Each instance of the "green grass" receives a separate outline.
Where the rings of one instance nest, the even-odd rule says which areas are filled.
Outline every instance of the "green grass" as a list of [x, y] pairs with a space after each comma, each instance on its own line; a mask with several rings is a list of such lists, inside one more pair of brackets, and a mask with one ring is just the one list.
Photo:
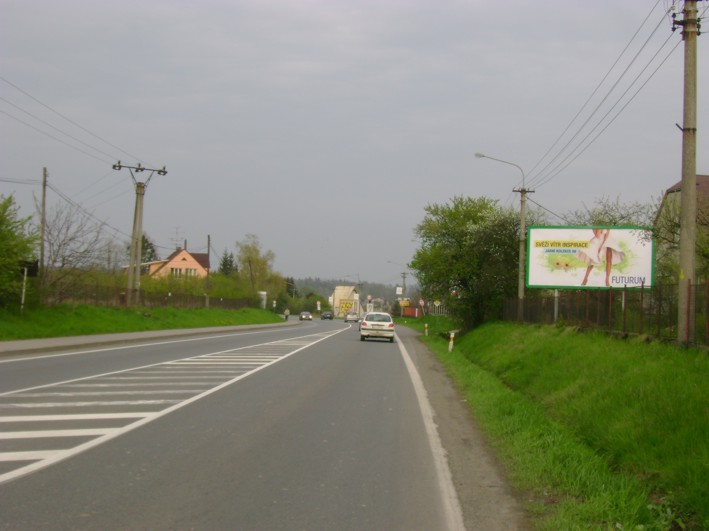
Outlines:
[[708, 529], [709, 523], [709, 358], [706, 353], [661, 344], [619, 340], [599, 334], [582, 334], [563, 328], [493, 323], [456, 338], [453, 351], [448, 353], [448, 340], [433, 333], [423, 340], [435, 351], [461, 389], [472, 410], [507, 467], [516, 485], [534, 496], [529, 504], [537, 529]]
[[191, 310], [172, 308], [116, 308], [78, 305], [80, 306], [61, 306], [50, 308], [27, 309], [22, 313], [0, 309], [0, 340], [10, 340], [128, 332], [254, 324], [281, 322], [282, 318], [270, 311], [248, 308], [237, 310], [211, 309], [195, 309]]

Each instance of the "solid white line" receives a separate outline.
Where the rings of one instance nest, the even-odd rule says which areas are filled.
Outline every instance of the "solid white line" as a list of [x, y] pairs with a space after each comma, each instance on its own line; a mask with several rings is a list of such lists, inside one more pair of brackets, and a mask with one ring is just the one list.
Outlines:
[[[68, 452], [62, 452], [54, 450], [49, 450], [45, 451], [30, 451], [8, 452], [0, 452], [0, 462], [24, 461], [31, 460], [40, 463], [44, 462], [44, 460], [55, 457], [59, 454], [68, 454]], [[23, 467], [22, 471], [25, 470], [29, 467]]]
[[105, 428], [103, 429], [76, 429], [54, 430], [21, 431], [15, 432], [0, 432], [0, 440], [15, 439], [42, 438], [77, 437], [78, 436], [95, 436], [109, 434], [116, 430], [118, 428]]
[[137, 390], [125, 391], [92, 391], [62, 392], [32, 393], [25, 393], [13, 395], [13, 398], [19, 397], [24, 398], [64, 397], [85, 396], [98, 396], [129, 395], [133, 396], [137, 395], [156, 394], [176, 394], [197, 393], [202, 391], [202, 389], [182, 389], [180, 390], [165, 389], [161, 390], [145, 390], [141, 391]]
[[135, 412], [133, 413], [111, 413], [69, 414], [47, 415], [6, 416], [0, 416], [0, 422], [24, 422], [47, 421], [81, 420], [114, 419], [122, 419], [143, 418], [152, 415], [152, 412]]
[[453, 531], [465, 531], [462, 510], [453, 481], [446, 455], [434, 419], [434, 413], [420, 375], [408, 352], [399, 337], [395, 334], [398, 345], [413, 384], [427, 433], [435, 464], [443, 505], [447, 520], [446, 529]]
[[15, 408], [22, 409], [62, 407], [79, 407], [129, 405], [154, 405], [176, 403], [180, 400], [137, 400], [135, 401], [101, 401], [73, 402], [21, 403], [10, 403], [0, 404], [0, 409]]

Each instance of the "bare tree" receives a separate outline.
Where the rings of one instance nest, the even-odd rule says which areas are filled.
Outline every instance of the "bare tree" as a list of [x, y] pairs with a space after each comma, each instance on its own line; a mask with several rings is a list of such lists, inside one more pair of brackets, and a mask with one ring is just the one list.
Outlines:
[[74, 205], [56, 205], [47, 213], [44, 230], [45, 240], [45, 258], [43, 284], [43, 289], [49, 289], [57, 287], [80, 274], [105, 263], [110, 250], [109, 239], [104, 237], [103, 228], [103, 223], [97, 221], [89, 214]]

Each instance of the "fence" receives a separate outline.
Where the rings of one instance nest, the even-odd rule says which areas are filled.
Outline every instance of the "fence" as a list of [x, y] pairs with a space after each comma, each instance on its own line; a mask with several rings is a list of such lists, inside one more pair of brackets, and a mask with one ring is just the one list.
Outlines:
[[[126, 306], [126, 291], [125, 286], [120, 287], [101, 285], [93, 285], [77, 283], [70, 283], [60, 286], [56, 286], [46, 290], [43, 297], [45, 306], [51, 306], [59, 304], [82, 304], [102, 306], [121, 307]], [[162, 307], [171, 307], [195, 309], [207, 307], [211, 308], [238, 309], [248, 307], [250, 303], [249, 299], [230, 299], [218, 297], [210, 297], [170, 292], [166, 293], [141, 292], [139, 294], [139, 301], [138, 306], [151, 308]]]
[[[677, 341], [678, 303], [678, 285], [659, 285], [648, 288], [559, 290], [549, 296], [533, 296], [525, 298], [523, 308], [523, 320], [527, 322], [551, 324], [561, 320], [566, 324], [590, 328], [597, 328], [625, 334], [644, 335], [664, 340]], [[690, 323], [691, 337], [682, 339], [685, 343], [709, 345], [709, 281], [704, 284], [695, 284], [690, 287], [690, 307], [687, 317]], [[505, 302], [503, 309], [503, 320], [518, 320], [518, 299], [510, 299]]]

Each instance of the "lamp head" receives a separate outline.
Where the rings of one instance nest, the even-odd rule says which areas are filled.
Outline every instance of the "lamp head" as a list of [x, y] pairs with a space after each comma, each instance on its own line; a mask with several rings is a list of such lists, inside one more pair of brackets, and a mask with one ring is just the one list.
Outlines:
[[484, 158], [487, 156], [481, 153], [477, 152], [476, 152], [475, 155], [476, 158]]

